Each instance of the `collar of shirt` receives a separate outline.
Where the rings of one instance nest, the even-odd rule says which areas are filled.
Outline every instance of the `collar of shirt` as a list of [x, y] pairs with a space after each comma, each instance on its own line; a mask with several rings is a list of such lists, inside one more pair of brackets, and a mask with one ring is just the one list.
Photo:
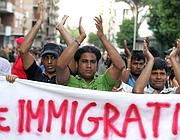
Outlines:
[[156, 92], [158, 91], [156, 90], [149, 85], [148, 89], [147, 86], [144, 91], [144, 93], [149, 94], [175, 94], [175, 92], [177, 88], [177, 87], [172, 88], [168, 88], [164, 87], [164, 88], [160, 93]]
[[[84, 80], [85, 79], [78, 75], [74, 76], [79, 80], [84, 82], [85, 83], [87, 82]], [[97, 78], [98, 76], [99, 75], [95, 74], [92, 80], [89, 84], [93, 83]]]

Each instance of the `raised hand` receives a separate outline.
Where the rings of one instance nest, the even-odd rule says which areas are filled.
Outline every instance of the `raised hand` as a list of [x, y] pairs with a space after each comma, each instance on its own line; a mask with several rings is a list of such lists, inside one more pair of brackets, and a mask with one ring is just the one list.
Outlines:
[[179, 49], [180, 45], [180, 39], [177, 39], [177, 46]]
[[144, 46], [143, 51], [145, 56], [147, 60], [147, 61], [152, 60], [154, 60], [154, 58], [150, 52], [148, 47], [149, 43], [145, 40], [144, 41]]
[[37, 20], [40, 20], [42, 23], [44, 19], [44, 9], [45, 9], [44, 5], [44, 1], [43, 0], [39, 0], [38, 3], [38, 7]]
[[148, 49], [149, 47], [149, 41], [150, 43], [149, 38], [150, 37], [146, 37], [144, 41], [147, 45]]
[[64, 15], [61, 21], [62, 22], [59, 22], [56, 26], [56, 28], [59, 32], [63, 27], [64, 29], [64, 25], [66, 21], [69, 16], [68, 15]]
[[127, 58], [131, 60], [131, 56], [132, 56], [127, 44], [127, 40], [124, 40], [124, 49], [125, 53], [127, 56]]
[[180, 39], [177, 39], [176, 43], [177, 45], [177, 47], [173, 47], [173, 49], [168, 58], [169, 59], [170, 58], [171, 59], [175, 59], [177, 52], [180, 51]]
[[[175, 76], [177, 80], [179, 85], [180, 85], [180, 70], [179, 72], [180, 67], [179, 63], [176, 59], [177, 52], [180, 51], [180, 39], [177, 39], [177, 43], [176, 41], [177, 45], [176, 49], [175, 46], [169, 56], [172, 66], [173, 70], [174, 70]], [[179, 93], [179, 88], [178, 91]]]
[[85, 39], [86, 35], [85, 31], [82, 25], [82, 17], [80, 17], [79, 24], [79, 33], [81, 37], [82, 35]]
[[180, 51], [180, 39], [177, 39], [177, 50]]
[[103, 28], [103, 24], [102, 26], [103, 21], [101, 16], [97, 17], [94, 18], [94, 19], [97, 30], [97, 36], [100, 37], [104, 35]]

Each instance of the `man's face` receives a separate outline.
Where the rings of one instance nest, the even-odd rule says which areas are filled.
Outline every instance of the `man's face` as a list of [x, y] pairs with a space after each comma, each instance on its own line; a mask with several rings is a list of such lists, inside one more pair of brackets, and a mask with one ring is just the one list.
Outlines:
[[57, 59], [54, 55], [50, 54], [48, 54], [42, 57], [42, 62], [45, 68], [46, 73], [52, 74], [56, 72], [56, 69]]
[[167, 77], [166, 71], [164, 70], [152, 70], [149, 81], [151, 86], [152, 87], [156, 90], [161, 90], [159, 91], [163, 90], [164, 87], [166, 83]]
[[170, 67], [171, 67], [171, 62], [169, 58], [169, 55], [167, 55], [166, 54], [165, 59], [167, 63], [167, 66]]
[[81, 77], [85, 79], [86, 82], [90, 82], [93, 78], [96, 72], [97, 65], [97, 61], [96, 56], [94, 53], [87, 53], [89, 52], [85, 53], [82, 54], [78, 63], [78, 72]]
[[131, 63], [131, 73], [134, 75], [139, 76], [141, 73], [145, 65], [145, 62], [142, 60], [132, 60]]

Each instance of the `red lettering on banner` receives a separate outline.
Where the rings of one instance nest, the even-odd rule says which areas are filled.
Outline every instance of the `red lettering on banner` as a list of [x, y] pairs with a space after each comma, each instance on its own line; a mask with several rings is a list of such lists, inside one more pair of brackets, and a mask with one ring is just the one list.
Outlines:
[[56, 112], [55, 105], [54, 106], [54, 101], [50, 100], [48, 103], [48, 120], [47, 124], [46, 131], [49, 132], [51, 131], [52, 117], [53, 115], [55, 118], [59, 118], [62, 114], [62, 121], [61, 132], [64, 134], [66, 131], [66, 127], [65, 129], [66, 125], [67, 116], [68, 104], [68, 100], [64, 100], [61, 105], [58, 112]]
[[[128, 124], [132, 122], [137, 122], [139, 127], [139, 132], [140, 130], [141, 137], [145, 139], [146, 137], [145, 131], [143, 126], [141, 117], [137, 107], [135, 104], [131, 104], [128, 108], [128, 109], [126, 113], [125, 118], [123, 125], [122, 131], [124, 136], [126, 136]], [[134, 114], [134, 117], [131, 117], [132, 114]]]
[[70, 127], [69, 132], [70, 134], [74, 134], [74, 132], [75, 130], [74, 131], [75, 127], [76, 119], [75, 121], [76, 115], [78, 104], [78, 102], [77, 101], [73, 101], [72, 104], [71, 112], [70, 119]]
[[94, 102], [90, 102], [92, 103], [87, 104], [83, 109], [80, 115], [79, 119], [77, 123], [77, 131], [80, 136], [85, 137], [89, 137], [95, 134], [98, 129], [99, 125], [99, 120], [103, 120], [102, 119], [101, 117], [88, 117], [88, 120], [94, 122], [94, 127], [92, 131], [88, 133], [83, 132], [82, 127], [84, 118], [86, 114], [89, 110], [91, 107], [95, 107], [97, 104]]
[[[107, 103], [105, 104], [104, 121], [104, 136], [105, 138], [109, 137], [109, 131], [111, 130], [115, 132], [115, 134], [121, 137], [124, 137], [115, 127], [113, 123], [119, 118], [120, 113], [116, 107], [109, 103]], [[112, 110], [114, 114], [110, 117], [110, 113], [112, 113]]]
[[[11, 131], [10, 130], [10, 126], [2, 126], [0, 123], [0, 131], [7, 132]], [[0, 113], [2, 112], [5, 113], [3, 112], [8, 112], [8, 108], [6, 107], [0, 107]], [[0, 114], [0, 122], [1, 122], [6, 120], [7, 119], [3, 117], [2, 118]]]
[[175, 109], [173, 116], [172, 130], [172, 133], [175, 135], [179, 134], [178, 133], [178, 123], [179, 115], [180, 107], [180, 103], [177, 103]]
[[21, 133], [24, 131], [24, 126], [23, 128], [24, 124], [24, 116], [25, 104], [25, 100], [19, 100], [18, 103], [19, 119], [18, 120], [18, 132]]
[[34, 113], [32, 109], [32, 101], [30, 100], [27, 101], [26, 112], [27, 110], [26, 114], [27, 112], [26, 123], [26, 131], [29, 132], [31, 131], [31, 126], [30, 128], [31, 124], [31, 119], [37, 119], [38, 117], [38, 129], [36, 129], [40, 132], [42, 132], [43, 128], [44, 119], [45, 113], [44, 101], [42, 98], [39, 102], [36, 112]]
[[[36, 129], [39, 132], [43, 132], [43, 126], [46, 125], [46, 132], [50, 133], [54, 117], [56, 119], [61, 119], [59, 124], [60, 128], [60, 133], [63, 134], [67, 133], [71, 135], [76, 133], [81, 137], [91, 137], [95, 135], [98, 131], [101, 122], [103, 127], [103, 133], [104, 139], [108, 139], [112, 135], [116, 135], [120, 138], [126, 138], [128, 134], [128, 128], [130, 123], [135, 123], [138, 128], [135, 135], [139, 130], [139, 134], [142, 139], [146, 139], [147, 137], [144, 128], [140, 112], [138, 107], [134, 104], [130, 104], [127, 109], [125, 115], [122, 116], [124, 120], [118, 128], [118, 122], [120, 119], [120, 109], [116, 106], [110, 103], [105, 103], [103, 112], [97, 113], [103, 116], [98, 116], [93, 114], [92, 113], [92, 108], [95, 112], [97, 108], [97, 102], [92, 102], [85, 104], [79, 108], [79, 101], [73, 101], [71, 102], [67, 99], [63, 100], [57, 107], [56, 103], [52, 100], [50, 100], [45, 103], [44, 98], [38, 101], [37, 105], [33, 105], [33, 100], [26, 100], [22, 99], [18, 101], [18, 132], [23, 133], [24, 131], [29, 132], [31, 131], [32, 120], [36, 120], [38, 125]], [[171, 104], [166, 102], [147, 102], [146, 108], [153, 108], [152, 127], [153, 135], [154, 139], [159, 137], [159, 126], [161, 119], [161, 111], [165, 108], [169, 108]], [[180, 103], [176, 103], [176, 104], [173, 116], [172, 128], [172, 135], [177, 135], [178, 134], [180, 106]], [[0, 116], [0, 131], [7, 132], [11, 131], [9, 126], [2, 126], [1, 122], [7, 119]], [[4, 108], [0, 107], [0, 112], [8, 112], [8, 108]], [[91, 123], [91, 127], [88, 127], [88, 129], [84, 129], [87, 122]], [[44, 122], [45, 118], [47, 118], [47, 123]], [[36, 128], [33, 126], [33, 130]], [[91, 116], [87, 114], [92, 114]], [[122, 128], [122, 132], [121, 130], [120, 126]]]
[[156, 139], [157, 138], [159, 137], [159, 133], [158, 128], [159, 130], [159, 124], [160, 116], [161, 108], [169, 108], [170, 106], [170, 104], [168, 103], [152, 102], [148, 102], [147, 105], [149, 107], [154, 107], [154, 111], [152, 124], [153, 130], [153, 135]]

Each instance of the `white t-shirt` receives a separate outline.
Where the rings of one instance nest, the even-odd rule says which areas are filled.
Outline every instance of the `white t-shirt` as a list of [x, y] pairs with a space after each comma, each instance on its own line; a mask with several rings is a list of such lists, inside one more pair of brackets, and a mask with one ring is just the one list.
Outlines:
[[118, 91], [123, 92], [132, 93], [132, 90], [133, 88], [127, 84], [123, 82], [122, 82], [119, 88], [118, 87]]
[[10, 63], [7, 59], [0, 57], [0, 75], [2, 76], [6, 75], [11, 74], [11, 64]]
[[[176, 90], [178, 87], [169, 88], [165, 88], [164, 86], [164, 88], [159, 94], [176, 94]], [[153, 88], [150, 86], [147, 88], [147, 86], [144, 90], [144, 93], [147, 94], [158, 94], [158, 92]]]

